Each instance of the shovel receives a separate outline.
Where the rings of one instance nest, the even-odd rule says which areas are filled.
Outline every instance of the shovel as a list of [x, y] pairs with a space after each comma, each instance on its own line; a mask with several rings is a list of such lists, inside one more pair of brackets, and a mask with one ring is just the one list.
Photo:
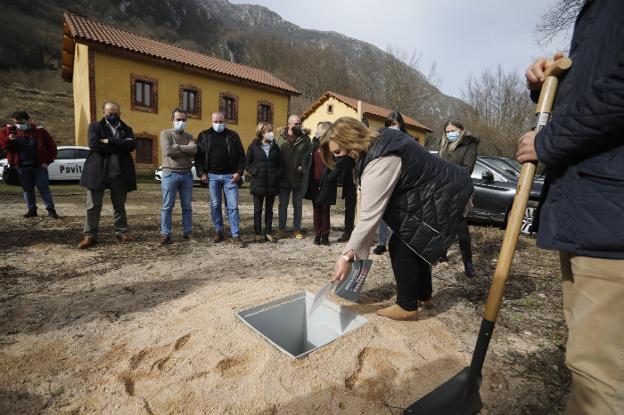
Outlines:
[[[490, 289], [482, 321], [470, 366], [465, 368], [452, 378], [408, 407], [403, 413], [409, 415], [465, 415], [477, 413], [483, 406], [479, 392], [482, 377], [481, 372], [488, 347], [501, 304], [506, 282], [509, 276], [514, 253], [536, 168], [536, 162], [528, 162], [523, 164], [516, 193], [509, 218], [492, 283]], [[571, 67], [572, 61], [568, 58], [561, 58], [546, 69], [545, 76], [536, 110], [536, 132], [546, 125], [549, 119], [560, 76]]]

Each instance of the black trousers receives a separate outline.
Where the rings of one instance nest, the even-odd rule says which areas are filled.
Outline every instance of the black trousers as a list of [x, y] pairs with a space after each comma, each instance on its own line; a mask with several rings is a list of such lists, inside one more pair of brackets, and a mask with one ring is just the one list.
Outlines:
[[472, 262], [471, 238], [470, 236], [468, 224], [468, 219], [464, 218], [460, 223], [458, 228], [457, 235], [458, 240], [463, 262]]
[[262, 228], [262, 216], [263, 204], [265, 204], [265, 230], [264, 234], [272, 234], [273, 207], [275, 196], [261, 196], [253, 195], [254, 213], [254, 235], [263, 235]]
[[355, 188], [351, 189], [345, 189], [343, 194], [345, 201], [345, 233], [351, 233], [354, 228], [355, 217], [356, 203], [356, 189]]
[[432, 293], [432, 278], [430, 265], [399, 240], [394, 232], [389, 240], [389, 253], [392, 267], [397, 287], [397, 304], [405, 310], [410, 311], [418, 309], [418, 300], [423, 301], [431, 299]]

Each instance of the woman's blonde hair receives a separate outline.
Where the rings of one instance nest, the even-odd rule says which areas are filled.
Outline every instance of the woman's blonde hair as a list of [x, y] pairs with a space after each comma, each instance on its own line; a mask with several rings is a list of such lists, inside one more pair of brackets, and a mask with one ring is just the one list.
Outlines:
[[256, 134], [255, 139], [260, 143], [263, 139], [263, 133], [269, 130], [269, 129], [273, 130], [273, 125], [267, 122], [262, 121], [258, 123], [255, 133]]
[[335, 121], [331, 127], [322, 135], [320, 146], [321, 156], [323, 161], [326, 166], [332, 169], [334, 165], [333, 155], [329, 148], [330, 142], [334, 142], [340, 149], [344, 150], [352, 157], [358, 160], [363, 153], [367, 152], [373, 141], [379, 136], [378, 132], [365, 127], [361, 122], [351, 117], [341, 117]]
[[[459, 145], [462, 141], [465, 134], [465, 129], [462, 123], [456, 120], [450, 120], [445, 123], [443, 130], [443, 133], [441, 138], [439, 151], [439, 155], [442, 156], [442, 154], [452, 153]], [[460, 138], [456, 141], [452, 143], [448, 141], [446, 133], [446, 128], [451, 125], [457, 128], [461, 131]]]

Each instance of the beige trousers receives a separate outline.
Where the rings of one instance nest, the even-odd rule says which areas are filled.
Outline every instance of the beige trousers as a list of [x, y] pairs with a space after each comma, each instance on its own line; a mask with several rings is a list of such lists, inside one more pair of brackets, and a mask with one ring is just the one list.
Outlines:
[[624, 260], [620, 260], [573, 256], [565, 252], [560, 252], [563, 283], [564, 313], [569, 332], [566, 354], [566, 364], [572, 373], [572, 385], [565, 415], [624, 415]]

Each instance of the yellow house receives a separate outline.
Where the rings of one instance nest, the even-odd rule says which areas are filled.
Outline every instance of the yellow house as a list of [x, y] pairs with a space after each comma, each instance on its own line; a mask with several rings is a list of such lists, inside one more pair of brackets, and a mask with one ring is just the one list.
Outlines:
[[[303, 128], [308, 128], [314, 132], [318, 123], [324, 121], [334, 121], [340, 117], [347, 116], [358, 118], [358, 104], [360, 109], [362, 118], [366, 118], [369, 123], [369, 127], [376, 129], [383, 127], [385, 119], [392, 111], [392, 110], [329, 91], [324, 94], [316, 101], [301, 115]], [[421, 145], [425, 145], [425, 136], [427, 132], [432, 132], [433, 130], [408, 116], [402, 114], [405, 122], [408, 133], [419, 141]]]
[[187, 131], [196, 137], [200, 131], [211, 127], [211, 113], [217, 111], [224, 112], [227, 126], [239, 133], [245, 149], [254, 136], [257, 123], [263, 121], [285, 125], [288, 116], [291, 96], [300, 95], [299, 91], [266, 71], [216, 58], [143, 37], [96, 22], [65, 11], [63, 43], [63, 80], [73, 83], [76, 145], [86, 145], [88, 124], [101, 119], [103, 102], [110, 100], [118, 102], [121, 106], [122, 118], [134, 131], [138, 143], [134, 156], [138, 168], [150, 168], [160, 163], [158, 139], [161, 130], [171, 128], [171, 110], [177, 107], [187, 110], [188, 126]]

